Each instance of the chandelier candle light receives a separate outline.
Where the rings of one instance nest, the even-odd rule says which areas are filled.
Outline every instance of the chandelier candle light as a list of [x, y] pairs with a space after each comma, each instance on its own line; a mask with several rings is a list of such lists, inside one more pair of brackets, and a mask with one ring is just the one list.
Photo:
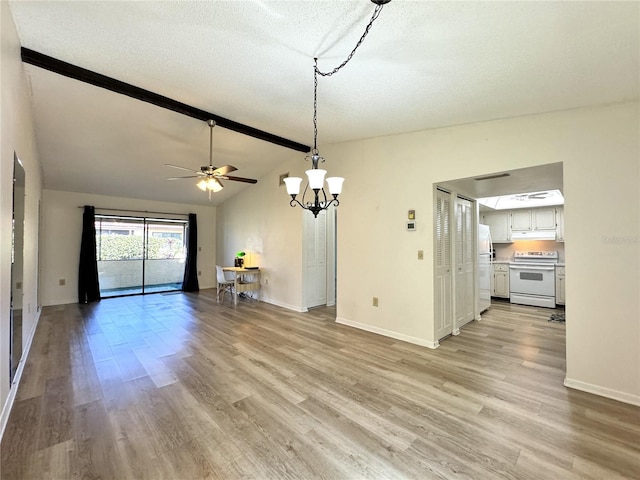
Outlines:
[[[325, 210], [332, 205], [339, 206], [338, 197], [342, 191], [343, 177], [326, 177], [329, 193], [333, 198], [329, 200], [324, 189], [326, 170], [318, 168], [319, 162], [325, 162], [324, 158], [320, 156], [317, 146], [317, 97], [318, 75], [325, 76], [330, 76], [336, 73], [350, 61], [358, 47], [362, 44], [372, 25], [379, 15], [384, 5], [391, 0], [371, 0], [376, 6], [373, 14], [363, 34], [356, 45], [346, 59], [339, 66], [328, 72], [323, 72], [318, 69], [317, 63], [318, 59], [314, 57], [314, 98], [313, 109], [314, 141], [312, 151], [304, 158], [311, 160], [311, 169], [306, 171], [308, 182], [302, 195], [302, 203], [295, 198], [300, 192], [301, 184], [303, 179], [299, 177], [290, 177], [284, 178], [287, 192], [291, 197], [290, 206], [294, 207], [297, 205], [312, 212], [316, 219], [321, 210]], [[308, 189], [314, 191], [313, 200], [305, 200]]]

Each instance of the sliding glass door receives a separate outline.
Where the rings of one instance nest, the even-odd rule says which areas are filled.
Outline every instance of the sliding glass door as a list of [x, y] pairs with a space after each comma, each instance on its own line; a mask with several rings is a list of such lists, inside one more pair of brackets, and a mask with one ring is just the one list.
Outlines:
[[184, 276], [186, 253], [186, 221], [174, 221], [146, 219], [146, 252], [144, 266], [144, 289], [145, 293], [163, 291], [180, 290]]
[[96, 215], [96, 244], [101, 297], [107, 297], [179, 290], [183, 280], [186, 251], [185, 247], [186, 231], [186, 222], [179, 220], [153, 219], [140, 217], [131, 217]]

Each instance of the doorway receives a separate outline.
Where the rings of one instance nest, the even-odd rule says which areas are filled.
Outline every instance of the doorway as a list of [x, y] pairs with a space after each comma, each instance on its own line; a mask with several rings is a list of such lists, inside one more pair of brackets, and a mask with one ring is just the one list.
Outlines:
[[[484, 172], [474, 177], [463, 178], [437, 183], [434, 204], [434, 248], [435, 256], [434, 311], [435, 315], [434, 330], [434, 339], [440, 339], [456, 330], [462, 321], [458, 311], [460, 305], [453, 298], [458, 298], [456, 291], [460, 283], [458, 274], [453, 280], [441, 275], [446, 272], [448, 265], [438, 264], [438, 250], [446, 256], [443, 244], [444, 238], [439, 238], [438, 229], [444, 226], [439, 224], [442, 220], [440, 211], [443, 207], [445, 198], [449, 209], [454, 201], [454, 197], [459, 194], [470, 200], [475, 201], [479, 198], [551, 190], [559, 190], [563, 193], [563, 163], [555, 163], [499, 172]], [[508, 262], [513, 256], [515, 250], [559, 250], [561, 262], [565, 259], [565, 246], [564, 237], [559, 235], [556, 243], [525, 242], [508, 240], [494, 241], [494, 256]], [[509, 297], [508, 265], [505, 271], [493, 271], [490, 288], [492, 297]], [[473, 239], [477, 238], [476, 224], [483, 208], [476, 203], [472, 206]], [[454, 323], [451, 327], [444, 316], [449, 315], [450, 302], [454, 302], [453, 311]], [[445, 218], [449, 227], [446, 235], [456, 235], [451, 233], [451, 220]], [[456, 244], [455, 251], [466, 251], [463, 246]], [[505, 220], [504, 230], [512, 226]], [[478, 310], [477, 301], [473, 301], [473, 308]], [[477, 246], [473, 255], [475, 262]], [[477, 267], [473, 278], [477, 278]], [[506, 294], [500, 292], [506, 288]], [[561, 216], [564, 210], [559, 209]], [[458, 269], [462, 265], [454, 265]], [[480, 317], [478, 311], [475, 318]], [[452, 291], [447, 290], [451, 285]], [[564, 276], [560, 279], [564, 282]]]

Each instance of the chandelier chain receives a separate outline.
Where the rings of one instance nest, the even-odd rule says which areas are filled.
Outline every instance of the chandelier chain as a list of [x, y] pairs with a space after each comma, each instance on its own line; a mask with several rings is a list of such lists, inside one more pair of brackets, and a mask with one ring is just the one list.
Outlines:
[[317, 144], [317, 97], [318, 75], [325, 76], [331, 76], [343, 68], [353, 57], [356, 51], [364, 41], [365, 38], [368, 34], [374, 22], [380, 14], [384, 5], [385, 4], [377, 4], [371, 18], [362, 35], [355, 46], [345, 60], [341, 64], [330, 71], [322, 72], [318, 67], [317, 63], [318, 59], [314, 57], [314, 100], [313, 109], [314, 139], [312, 154], [318, 155]]
[[317, 154], [318, 150], [317, 149], [317, 134], [318, 130], [317, 125], [317, 93], [318, 79], [317, 75], [318, 73], [317, 62], [317, 58], [315, 58], [314, 77], [314, 99], [313, 110], [314, 138], [314, 142], [312, 154]]
[[356, 51], [364, 41], [364, 40], [372, 26], [374, 21], [376, 20], [381, 12], [384, 5], [379, 3], [375, 8], [371, 18], [362, 35], [357, 43], [353, 49], [344, 61], [340, 65], [336, 67], [332, 70], [327, 72], [323, 72], [318, 69], [316, 61], [315, 69], [316, 73], [322, 76], [331, 76], [336, 73], [340, 70], [351, 60], [354, 55]]
[[[287, 193], [291, 196], [290, 207], [298, 206], [313, 213], [316, 218], [321, 211], [340, 204], [338, 197], [341, 193], [343, 177], [332, 177], [326, 179], [330, 194], [333, 198], [329, 199], [323, 186], [325, 181], [324, 177], [327, 172], [318, 168], [318, 163], [326, 161], [320, 156], [317, 146], [318, 127], [317, 122], [317, 102], [318, 76], [330, 76], [338, 72], [351, 60], [369, 32], [374, 22], [382, 11], [382, 6], [392, 0], [370, 0], [377, 5], [364, 32], [353, 49], [342, 63], [330, 71], [322, 72], [318, 67], [318, 57], [314, 58], [314, 84], [313, 117], [314, 134], [313, 149], [304, 159], [312, 162], [311, 169], [306, 172], [309, 180], [302, 194], [301, 201], [296, 198], [300, 193], [300, 185], [303, 179], [298, 177], [288, 177], [283, 180], [287, 186]], [[306, 200], [307, 193], [310, 188], [313, 192], [313, 200]]]
[[343, 62], [331, 71], [323, 72], [318, 68], [318, 57], [314, 58], [313, 75], [313, 147], [312, 154], [317, 155], [318, 153], [318, 74], [324, 77], [328, 77], [338, 72], [351, 60], [369, 32], [373, 23], [380, 14], [385, 4], [377, 4], [369, 21], [362, 35], [351, 52]]

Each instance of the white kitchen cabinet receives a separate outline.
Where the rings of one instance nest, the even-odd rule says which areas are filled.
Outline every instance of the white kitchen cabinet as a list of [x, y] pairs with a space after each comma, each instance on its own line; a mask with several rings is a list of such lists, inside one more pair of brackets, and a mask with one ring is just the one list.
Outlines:
[[511, 231], [552, 231], [556, 230], [556, 210], [555, 206], [550, 208], [520, 209], [510, 211], [511, 217]]
[[555, 275], [556, 304], [565, 305], [565, 266], [556, 266]]
[[564, 225], [563, 206], [557, 207], [545, 207], [530, 209], [520, 209], [497, 212], [482, 213], [482, 223], [488, 225], [490, 229], [493, 243], [512, 243], [512, 232], [549, 231], [556, 231], [558, 241], [564, 241]]
[[558, 206], [556, 209], [556, 224], [557, 222], [556, 230], [557, 242], [565, 242], [564, 233], [564, 210], [562, 206]]
[[530, 209], [519, 209], [510, 211], [511, 219], [511, 231], [532, 231], [532, 217]]
[[552, 231], [556, 230], [556, 207], [550, 208], [542, 208], [532, 209], [532, 230], [541, 230]]
[[493, 243], [511, 243], [510, 215], [508, 211], [485, 213], [482, 216], [482, 223], [489, 226], [492, 240]]
[[509, 281], [509, 264], [499, 264], [493, 263], [493, 269], [492, 296], [504, 298], [510, 298]]

